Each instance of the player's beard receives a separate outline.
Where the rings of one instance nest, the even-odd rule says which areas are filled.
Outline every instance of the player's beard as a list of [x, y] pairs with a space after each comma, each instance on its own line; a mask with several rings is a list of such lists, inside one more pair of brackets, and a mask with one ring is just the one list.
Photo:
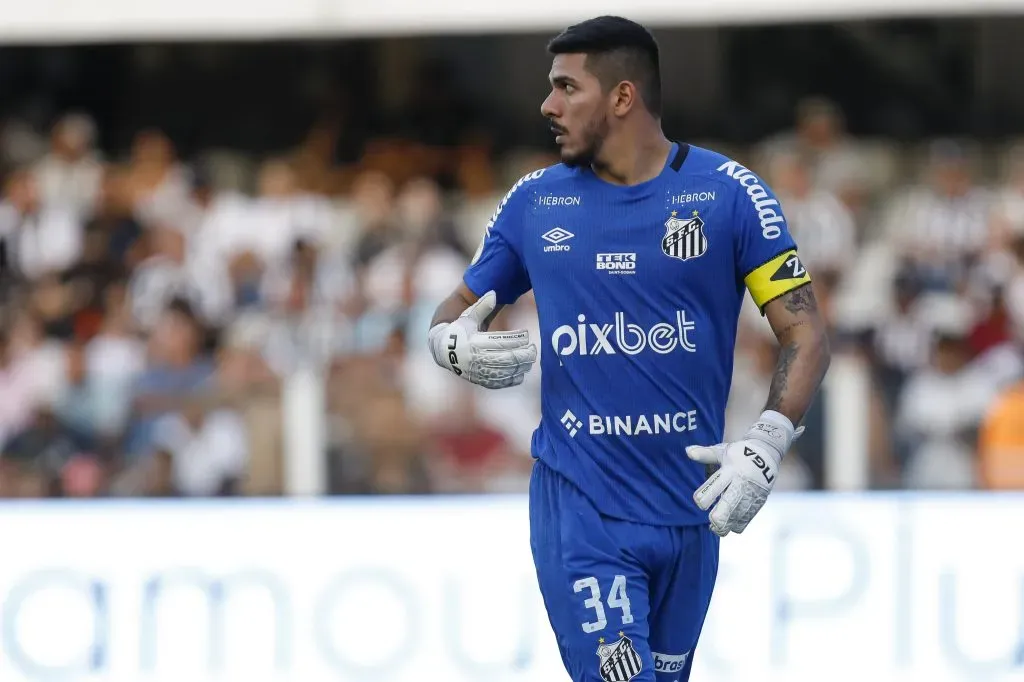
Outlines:
[[588, 166], [593, 164], [598, 157], [608, 132], [608, 125], [607, 118], [601, 114], [590, 119], [579, 135], [581, 142], [581, 148], [577, 151], [567, 151], [563, 148], [561, 155], [562, 163], [569, 167]]

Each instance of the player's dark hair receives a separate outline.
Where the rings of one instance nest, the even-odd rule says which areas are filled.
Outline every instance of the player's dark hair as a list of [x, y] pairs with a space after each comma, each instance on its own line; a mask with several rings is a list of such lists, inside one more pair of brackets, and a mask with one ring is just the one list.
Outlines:
[[607, 90], [625, 80], [636, 84], [647, 109], [656, 116], [660, 116], [662, 103], [659, 47], [653, 35], [643, 26], [625, 18], [614, 16], [600, 16], [568, 27], [548, 43], [548, 50], [552, 55], [581, 53], [587, 55], [586, 68], [597, 77], [603, 88]]

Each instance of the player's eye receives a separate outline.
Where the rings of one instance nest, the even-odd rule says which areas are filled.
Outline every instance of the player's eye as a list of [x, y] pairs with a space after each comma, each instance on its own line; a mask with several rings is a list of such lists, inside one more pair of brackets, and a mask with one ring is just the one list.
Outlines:
[[566, 83], [563, 87], [564, 91], [568, 94], [572, 94], [576, 89], [574, 85]]

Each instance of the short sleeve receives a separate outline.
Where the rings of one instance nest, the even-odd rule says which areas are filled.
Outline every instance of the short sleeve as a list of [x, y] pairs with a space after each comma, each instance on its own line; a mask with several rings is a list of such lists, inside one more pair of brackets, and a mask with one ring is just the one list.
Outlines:
[[780, 202], [765, 182], [749, 170], [736, 164], [730, 174], [738, 184], [733, 199], [737, 275], [743, 282], [760, 312], [771, 301], [811, 281], [808, 273], [797, 255], [797, 246], [789, 231]]
[[515, 303], [518, 298], [531, 289], [530, 279], [522, 258], [520, 238], [529, 192], [522, 188], [525, 183], [540, 176], [538, 171], [519, 180], [511, 189], [498, 206], [488, 223], [478, 248], [464, 275], [464, 283], [479, 297], [491, 290], [496, 291], [497, 303], [504, 305]]

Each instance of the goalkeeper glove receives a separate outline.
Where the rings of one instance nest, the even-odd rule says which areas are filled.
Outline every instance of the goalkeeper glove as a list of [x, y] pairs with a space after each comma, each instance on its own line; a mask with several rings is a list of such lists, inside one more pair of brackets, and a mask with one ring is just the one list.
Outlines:
[[525, 376], [537, 358], [537, 347], [529, 341], [529, 333], [524, 330], [501, 332], [481, 332], [481, 326], [496, 307], [496, 294], [491, 290], [463, 312], [459, 318], [450, 323], [441, 323], [431, 328], [428, 334], [429, 346], [435, 361], [441, 367], [474, 384], [491, 389], [497, 389], [522, 384]]
[[804, 431], [804, 427], [795, 430], [790, 420], [778, 412], [767, 410], [747, 432], [742, 440], [710, 446], [690, 446], [685, 449], [690, 459], [708, 465], [721, 465], [694, 494], [693, 499], [702, 510], [707, 510], [718, 500], [709, 516], [712, 531], [723, 538], [730, 532], [741, 533], [765, 503], [776, 481], [782, 459], [792, 444]]

